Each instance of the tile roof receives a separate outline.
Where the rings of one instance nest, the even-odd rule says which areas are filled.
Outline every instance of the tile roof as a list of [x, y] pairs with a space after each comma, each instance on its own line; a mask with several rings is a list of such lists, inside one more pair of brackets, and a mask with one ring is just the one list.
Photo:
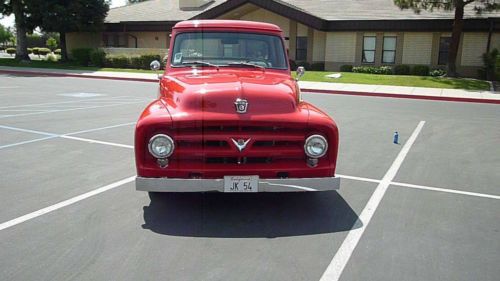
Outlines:
[[[330, 21], [347, 20], [370, 20], [435, 19], [453, 19], [453, 11], [434, 10], [433, 12], [423, 11], [418, 15], [411, 10], [401, 10], [393, 4], [393, 0], [280, 0], [266, 0], [269, 1], [274, 1], [322, 19]], [[138, 3], [116, 8], [110, 10], [106, 19], [106, 22], [110, 23], [142, 21], [148, 21], [152, 22], [161, 21], [180, 21], [192, 18], [201, 13], [211, 9], [225, 2], [234, 0], [216, 0], [197, 10], [180, 10], [179, 5], [179, 0], [150, 0]], [[474, 3], [466, 6], [465, 18], [475, 18], [500, 17], [500, 12], [484, 13], [481, 15], [477, 15], [474, 10]]]
[[179, 7], [179, 0], [148, 0], [146, 1], [110, 9], [105, 21], [108, 23], [131, 22], [137, 21], [140, 22], [149, 21], [153, 22], [162, 21], [179, 21], [186, 20], [197, 15], [205, 10], [210, 9], [226, 1], [227, 0], [216, 0], [201, 8], [203, 9], [191, 10], [181, 10]]

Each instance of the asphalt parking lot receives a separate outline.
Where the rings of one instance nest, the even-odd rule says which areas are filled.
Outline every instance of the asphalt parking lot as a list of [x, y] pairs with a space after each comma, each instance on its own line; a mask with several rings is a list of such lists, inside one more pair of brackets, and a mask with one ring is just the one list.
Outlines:
[[[304, 98], [323, 109], [337, 120], [340, 131], [340, 150], [337, 173], [342, 176], [341, 189], [337, 192], [278, 194], [199, 194], [167, 196], [151, 201], [147, 194], [135, 191], [133, 141], [134, 124], [142, 110], [157, 94], [156, 84], [151, 83], [72, 78], [28, 77], [0, 75], [0, 280], [497, 280], [500, 274], [500, 109], [499, 105], [313, 94], [304, 94]], [[400, 145], [392, 144], [394, 130], [400, 133]]]

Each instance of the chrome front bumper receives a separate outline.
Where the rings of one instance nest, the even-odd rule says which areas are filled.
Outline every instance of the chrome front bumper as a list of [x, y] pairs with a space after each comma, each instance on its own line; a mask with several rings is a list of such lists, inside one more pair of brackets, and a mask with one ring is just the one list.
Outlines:
[[[136, 190], [140, 191], [157, 192], [224, 192], [224, 179], [184, 179], [162, 178], [152, 178], [136, 177]], [[338, 190], [340, 186], [340, 177], [328, 177], [326, 178], [314, 178], [284, 179], [259, 179], [259, 183], [258, 192], [293, 192], [316, 191], [325, 191]]]

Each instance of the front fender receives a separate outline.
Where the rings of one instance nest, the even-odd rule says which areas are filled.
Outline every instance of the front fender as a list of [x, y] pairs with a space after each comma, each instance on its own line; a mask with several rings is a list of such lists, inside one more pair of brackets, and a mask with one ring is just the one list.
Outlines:
[[135, 138], [134, 142], [136, 166], [138, 173], [143, 164], [144, 163], [147, 151], [147, 145], [150, 138], [158, 132], [164, 131], [172, 128], [172, 119], [168, 110], [160, 100], [156, 100], [149, 104], [140, 116], [135, 129]]

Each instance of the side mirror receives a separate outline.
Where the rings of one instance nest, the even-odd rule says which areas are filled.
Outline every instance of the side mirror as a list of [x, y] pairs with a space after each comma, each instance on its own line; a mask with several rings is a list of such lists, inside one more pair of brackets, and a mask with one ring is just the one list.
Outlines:
[[150, 65], [151, 70], [158, 71], [161, 67], [161, 65], [159, 61], [155, 60], [151, 62]]
[[299, 81], [301, 77], [305, 74], [305, 68], [303, 66], [299, 66], [296, 71], [296, 81]]
[[[160, 62], [156, 60], [155, 60], [151, 62], [150, 65], [151, 70], [153, 70], [157, 72], [159, 70], [160, 70], [161, 66]], [[160, 75], [157, 73], [158, 79], [160, 79]]]

